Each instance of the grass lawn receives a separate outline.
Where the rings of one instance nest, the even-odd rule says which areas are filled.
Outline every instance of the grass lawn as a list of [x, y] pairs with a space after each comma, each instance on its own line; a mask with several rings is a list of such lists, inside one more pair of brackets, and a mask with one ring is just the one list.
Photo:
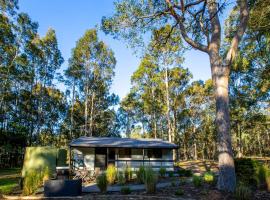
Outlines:
[[13, 168], [9, 169], [0, 169], [0, 194], [10, 194], [8, 193], [12, 192], [13, 188], [17, 187], [19, 183], [20, 173], [21, 170], [18, 168]]

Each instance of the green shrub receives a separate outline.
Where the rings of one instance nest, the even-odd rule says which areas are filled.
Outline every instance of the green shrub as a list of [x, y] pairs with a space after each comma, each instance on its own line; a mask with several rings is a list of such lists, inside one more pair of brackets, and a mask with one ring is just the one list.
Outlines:
[[187, 184], [186, 183], [186, 178], [180, 178], [179, 183], [181, 185]]
[[101, 174], [97, 177], [96, 183], [97, 181], [97, 185], [100, 190], [102, 193], [106, 193], [107, 189], [108, 181], [107, 183], [107, 178], [105, 173]]
[[120, 194], [130, 194], [131, 193], [131, 189], [127, 186], [123, 187], [122, 187], [120, 192], [122, 193]]
[[258, 162], [249, 158], [239, 158], [235, 159], [235, 170], [237, 178], [238, 183], [244, 183], [244, 184], [256, 187], [257, 179], [257, 174]]
[[106, 173], [108, 184], [110, 185], [114, 184], [116, 179], [117, 173], [117, 171], [114, 165], [110, 164], [111, 165], [108, 165]]
[[175, 181], [172, 181], [171, 184], [172, 187], [175, 187], [176, 185]]
[[165, 177], [166, 173], [166, 168], [162, 167], [159, 169], [159, 173], [161, 177]]
[[125, 174], [121, 171], [119, 171], [117, 176], [117, 180], [120, 185], [124, 185], [126, 182], [124, 175]]
[[178, 170], [178, 174], [181, 178], [182, 176], [191, 177], [193, 175], [192, 171], [188, 169], [180, 169]]
[[130, 181], [132, 178], [132, 171], [130, 167], [128, 166], [127, 166], [124, 171], [125, 179], [126, 181]]
[[193, 175], [193, 179], [192, 180], [195, 187], [200, 187], [202, 184], [202, 180], [201, 176]]
[[192, 170], [188, 169], [186, 169], [185, 172], [185, 176], [187, 177], [191, 177], [193, 175]]
[[137, 182], [142, 183], [144, 182], [145, 173], [145, 169], [144, 166], [140, 166], [138, 171], [136, 172], [136, 176]]
[[175, 195], [180, 196], [184, 195], [184, 193], [183, 189], [179, 188], [181, 189], [178, 189], [175, 193]]
[[266, 177], [266, 183], [267, 191], [270, 192], [270, 169], [268, 172], [267, 170]]
[[237, 185], [235, 192], [235, 196], [236, 200], [251, 200], [252, 198], [252, 193], [251, 189], [247, 186], [243, 184], [238, 184], [240, 185]]
[[169, 177], [173, 177], [174, 176], [174, 172], [173, 171], [169, 171], [168, 173]]
[[205, 172], [203, 176], [204, 183], [205, 182], [209, 184], [213, 184], [215, 179], [214, 173], [210, 172]]
[[145, 172], [144, 183], [146, 187], [147, 193], [155, 193], [156, 190], [157, 176], [153, 169], [151, 167], [147, 167], [145, 170]]

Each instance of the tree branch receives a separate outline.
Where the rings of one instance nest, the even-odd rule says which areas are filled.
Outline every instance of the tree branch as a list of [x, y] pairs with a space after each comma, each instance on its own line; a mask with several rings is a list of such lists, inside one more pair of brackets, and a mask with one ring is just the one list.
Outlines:
[[247, 0], [238, 0], [238, 5], [240, 8], [240, 19], [239, 24], [237, 28], [237, 31], [234, 36], [232, 40], [230, 48], [227, 54], [225, 62], [226, 62], [225, 65], [230, 65], [233, 60], [235, 57], [238, 47], [239, 43], [243, 36], [247, 26], [249, 16], [249, 12]]
[[184, 40], [190, 45], [194, 48], [200, 50], [204, 52], [208, 52], [208, 47], [198, 42], [196, 42], [187, 35], [186, 29], [183, 22], [184, 22], [184, 19], [177, 14], [174, 9], [172, 4], [171, 4], [170, 0], [166, 0], [166, 2], [168, 6], [171, 13], [171, 14], [179, 24], [181, 34]]

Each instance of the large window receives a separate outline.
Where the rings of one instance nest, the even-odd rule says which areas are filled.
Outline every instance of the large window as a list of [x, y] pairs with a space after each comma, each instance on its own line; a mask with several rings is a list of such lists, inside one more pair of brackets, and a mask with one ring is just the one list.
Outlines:
[[162, 149], [147, 149], [147, 157], [150, 158], [162, 158]]
[[120, 148], [119, 151], [119, 158], [131, 158], [131, 149], [127, 148]]

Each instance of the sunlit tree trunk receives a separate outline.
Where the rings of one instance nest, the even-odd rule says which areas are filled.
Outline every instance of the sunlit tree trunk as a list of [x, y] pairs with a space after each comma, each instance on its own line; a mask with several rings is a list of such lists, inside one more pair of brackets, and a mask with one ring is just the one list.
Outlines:
[[165, 80], [166, 96], [166, 112], [167, 122], [168, 138], [169, 142], [173, 142], [174, 140], [174, 138], [172, 136], [171, 126], [170, 113], [170, 109], [169, 94], [169, 90], [168, 75], [168, 69], [166, 66], [165, 71]]

